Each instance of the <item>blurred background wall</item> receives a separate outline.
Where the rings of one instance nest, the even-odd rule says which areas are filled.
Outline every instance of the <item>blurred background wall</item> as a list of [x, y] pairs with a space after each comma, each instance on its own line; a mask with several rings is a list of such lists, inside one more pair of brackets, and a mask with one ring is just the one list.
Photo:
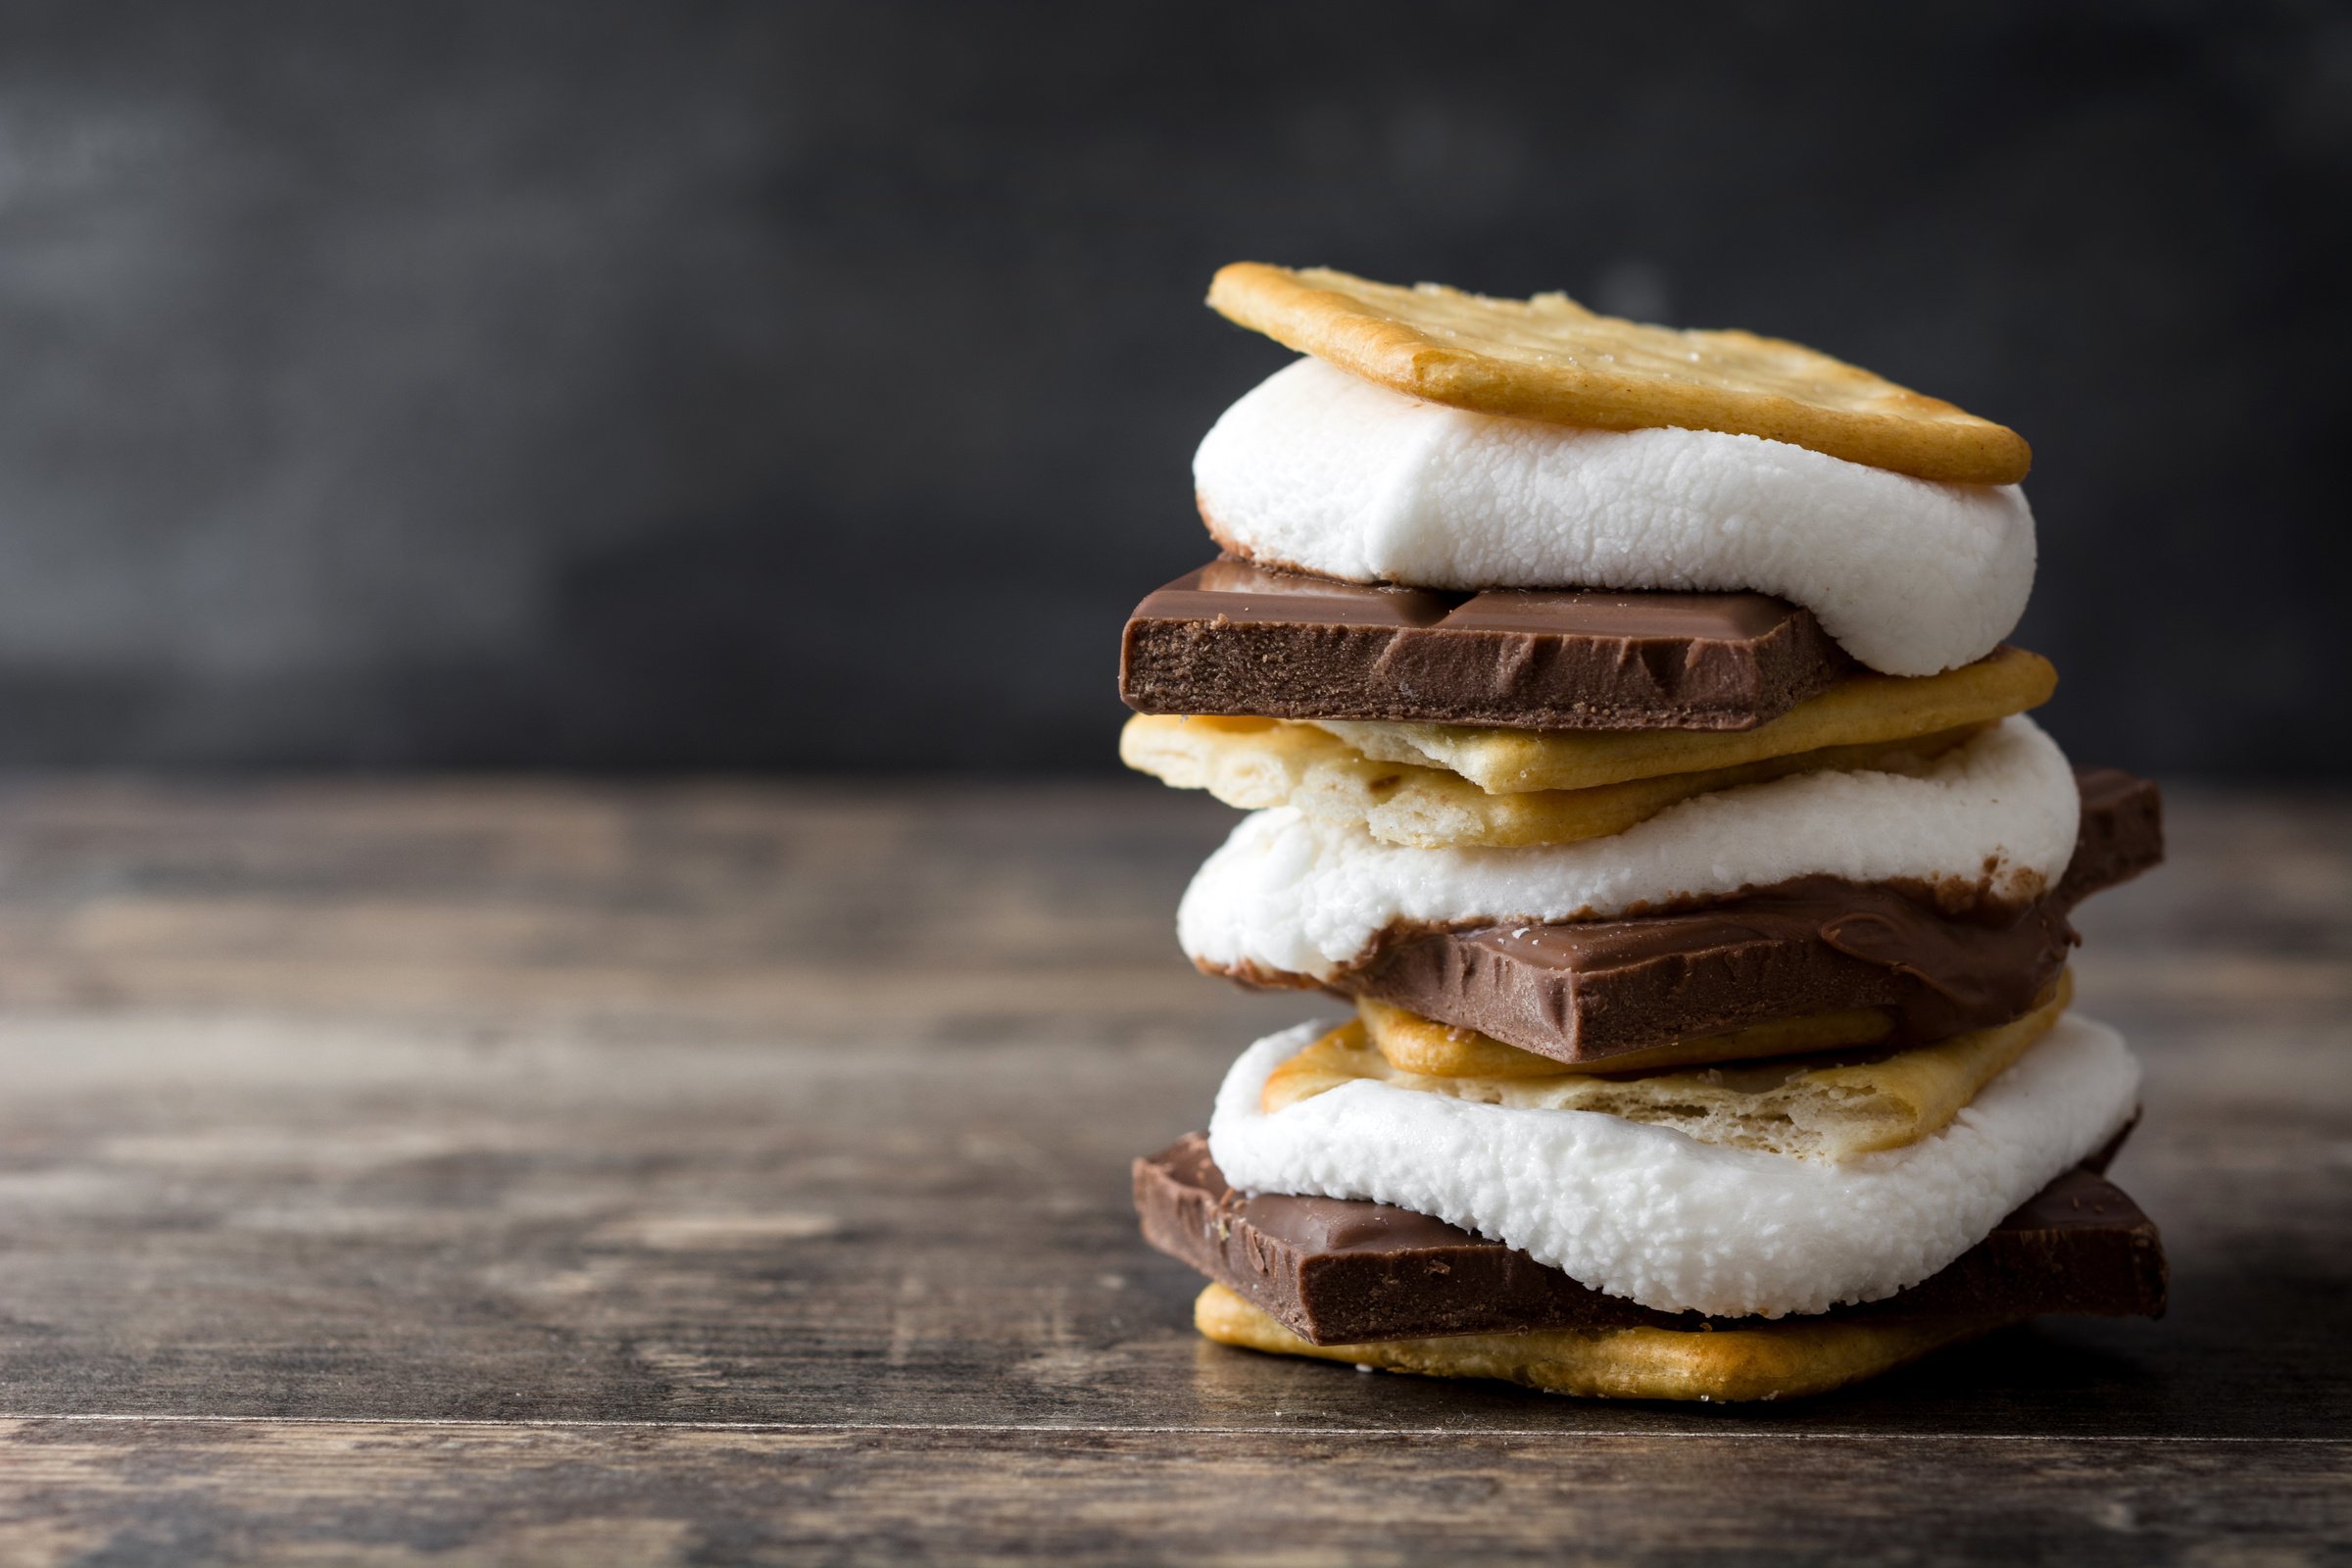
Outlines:
[[2344, 243], [2352, 213], [2352, 12], [2323, 4], [1885, 6], [710, 4], [205, 4], [0, 5], [0, 763], [1091, 770], [1113, 766], [1115, 636], [1133, 600], [1208, 553], [1190, 507], [1190, 451], [1219, 410], [1287, 357], [1200, 307], [1212, 268], [1245, 257], [1515, 293], [1559, 286], [1612, 312], [1796, 336], [2017, 426], [2035, 443], [2042, 576], [2021, 639], [2057, 659], [2066, 681], [2051, 722], [2080, 756], [2181, 775], [2317, 777], [2352, 769], [2343, 470], [2352, 417]]

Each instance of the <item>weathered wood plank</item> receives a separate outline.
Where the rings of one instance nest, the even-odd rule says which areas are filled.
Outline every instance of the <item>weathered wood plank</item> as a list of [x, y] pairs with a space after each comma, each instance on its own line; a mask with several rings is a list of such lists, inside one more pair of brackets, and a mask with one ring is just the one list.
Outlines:
[[[1199, 1347], [1184, 1326], [1192, 1276], [1139, 1248], [1123, 1194], [1127, 1155], [1198, 1118], [1218, 1062], [1158, 1046], [968, 1044], [953, 1048], [480, 1034], [229, 1019], [179, 1023], [144, 1013], [101, 1019], [17, 1019], [0, 1032], [0, 1409], [19, 1411], [1192, 1424], [1266, 1410], [1311, 1425], [1621, 1424], [1627, 1416], [1507, 1392], [1366, 1379]], [[1896, 1429], [2245, 1434], [2337, 1432], [2348, 1393], [2338, 1307], [2347, 1277], [2340, 1128], [2290, 1094], [2294, 1078], [2256, 1041], [2235, 1058], [2283, 1092], [2210, 1096], [2169, 1116], [2161, 1097], [2123, 1175], [2174, 1233], [2178, 1308], [2167, 1323], [2052, 1323], [1840, 1399], [1831, 1420]], [[1750, 1418], [1774, 1426], [1814, 1419], [1793, 1406]]]
[[[293, 1552], [302, 1539], [376, 1541], [394, 1562], [426, 1541], [688, 1550], [730, 1486], [773, 1489], [727, 1540], [780, 1556], [866, 1521], [869, 1554], [956, 1554], [929, 1487], [977, 1520], [974, 1551], [1088, 1551], [1086, 1529], [1151, 1523], [1169, 1555], [1213, 1555], [1217, 1498], [1259, 1499], [1277, 1555], [1405, 1556], [1414, 1520], [1490, 1529], [1494, 1551], [1574, 1541], [1665, 1560], [1807, 1542], [1799, 1487], [1820, 1479], [1843, 1553], [2019, 1540], [1964, 1510], [1994, 1494], [2093, 1556], [2146, 1561], [2215, 1529], [2300, 1552], [2341, 1474], [2352, 1388], [2342, 1310], [2352, 1271], [2352, 801], [2194, 794], [2175, 800], [2173, 866], [2085, 909], [2083, 1004], [2124, 1024], [2149, 1062], [2148, 1118], [2118, 1175], [2168, 1230], [2178, 1304], [2164, 1324], [2053, 1323], [2006, 1335], [1834, 1400], [1733, 1412], [1598, 1406], [1281, 1361], [1200, 1345], [1185, 1327], [1191, 1276], [1139, 1246], [1124, 1201], [1126, 1158], [1200, 1122], [1216, 1076], [1249, 1037], [1329, 1004], [1252, 997], [1192, 975], [1169, 936], [1174, 896], [1230, 818], [1200, 801], [1151, 789], [591, 788], [555, 784], [156, 786], [16, 782], [0, 789], [0, 1411], [32, 1416], [777, 1422], [889, 1429], [843, 1436], [453, 1427], [33, 1423], [0, 1456], [0, 1487], [92, 1540]], [[1754, 1532], [1701, 1525], [1756, 1472]], [[409, 1506], [453, 1519], [447, 1537], [406, 1535]], [[1602, 1514], [1681, 1508], [1682, 1532]], [[500, 1489], [577, 1504], [493, 1505]], [[241, 1470], [290, 1479], [235, 1495]], [[610, 1528], [563, 1535], [583, 1508]], [[141, 1475], [181, 1500], [137, 1496]]]
[[1153, 786], [889, 791], [715, 785], [638, 789], [514, 784], [222, 786], [38, 785], [0, 788], [0, 1006], [156, 1005], [457, 1020], [652, 1023], [667, 1033], [744, 1032], [833, 1039], [1109, 1038], [1266, 1013], [1239, 992], [1200, 981], [1173, 951], [1172, 907], [1191, 868], [1230, 824], [1231, 812]]
[[1972, 1439], [1749, 1441], [1726, 1434], [1462, 1437], [1440, 1445], [1386, 1436], [1301, 1437], [1256, 1433], [792, 1433], [711, 1430], [33, 1421], [0, 1429], [0, 1532], [19, 1547], [11, 1561], [361, 1562], [366, 1564], [1033, 1561], [1357, 1563], [1505, 1561], [1924, 1563], [1962, 1560], [2144, 1564], [2324, 1561], [2352, 1532], [2352, 1445], [2110, 1442], [2096, 1446]]

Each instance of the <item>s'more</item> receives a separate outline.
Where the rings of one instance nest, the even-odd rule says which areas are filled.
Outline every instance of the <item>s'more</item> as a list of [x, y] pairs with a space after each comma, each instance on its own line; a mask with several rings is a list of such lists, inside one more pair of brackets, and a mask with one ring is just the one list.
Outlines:
[[1198, 969], [1253, 987], [1320, 992], [1350, 1009], [1250, 1045], [1218, 1089], [1205, 1127], [1133, 1166], [1144, 1239], [1207, 1277], [1193, 1313], [1203, 1337], [1249, 1350], [1589, 1396], [1727, 1401], [1819, 1395], [2042, 1314], [2161, 1315], [2168, 1280], [2158, 1229], [2102, 1172], [2138, 1118], [2139, 1067], [2116, 1030], [2072, 1008], [2075, 906], [2161, 860], [2161, 801], [2150, 782], [2075, 764], [2030, 715], [2056, 688], [2050, 663], [2011, 643], [2036, 565], [2027, 443], [2012, 430], [1799, 345], [1739, 331], [1681, 330], [1599, 316], [1557, 294], [1516, 301], [1244, 262], [1217, 272], [1207, 303], [1301, 356], [1227, 409], [1198, 449], [1194, 485], [1215, 559], [1143, 599], [1123, 631], [1124, 761], [1248, 811], [1183, 895], [1177, 937]]

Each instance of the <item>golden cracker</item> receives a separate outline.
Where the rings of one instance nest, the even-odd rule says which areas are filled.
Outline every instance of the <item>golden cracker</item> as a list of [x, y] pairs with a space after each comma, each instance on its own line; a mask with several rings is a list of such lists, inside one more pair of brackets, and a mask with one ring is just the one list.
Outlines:
[[1490, 298], [1425, 282], [1406, 289], [1325, 269], [1298, 270], [1237, 262], [1216, 272], [1206, 302], [1230, 319], [1407, 396], [1469, 410], [1567, 425], [1617, 430], [1670, 426], [1760, 436], [1924, 479], [1972, 484], [2014, 484], [2031, 468], [2031, 448], [2016, 432], [1804, 346], [1737, 330], [1681, 330], [1600, 316], [1555, 292], [1523, 301]]
[[1352, 1081], [1378, 1081], [1403, 1090], [1514, 1108], [1582, 1110], [1668, 1128], [1702, 1143], [1834, 1163], [1915, 1144], [1938, 1133], [1988, 1084], [2052, 1028], [2071, 998], [2071, 978], [2063, 973], [2051, 996], [2020, 1019], [1925, 1046], [1890, 1052], [1806, 1057], [1641, 1073], [1558, 1072], [1548, 1075], [1437, 1076], [1397, 1070], [1356, 1021], [1325, 1035], [1276, 1069], [1261, 1092], [1261, 1107], [1271, 1113]]
[[2003, 1316], [1796, 1318], [1758, 1322], [1751, 1327], [1682, 1331], [1642, 1326], [1586, 1330], [1548, 1330], [1325, 1346], [1311, 1345], [1223, 1285], [1210, 1284], [1195, 1301], [1197, 1331], [1214, 1343], [1270, 1353], [1303, 1356], [1414, 1375], [1503, 1380], [1547, 1393], [1589, 1397], [1718, 1401], [1763, 1400], [1822, 1394], [1876, 1376], [1941, 1348], [1981, 1336], [2017, 1319]]
[[1362, 823], [1376, 839], [1408, 847], [1528, 847], [1612, 836], [1700, 794], [1823, 769], [1867, 769], [1920, 774], [1983, 727], [1972, 726], [1895, 741], [1767, 758], [1735, 766], [1656, 776], [1585, 789], [1494, 794], [1445, 768], [1373, 760], [1318, 725], [1268, 718], [1135, 714], [1122, 729], [1119, 753], [1124, 763], [1178, 788], [1202, 788], [1226, 804], [1249, 810], [1290, 805], [1319, 818]]
[[1374, 760], [1446, 768], [1495, 794], [1587, 789], [1642, 778], [1744, 765], [1832, 747], [1882, 743], [1991, 721], [2037, 707], [2051, 699], [2058, 679], [2053, 664], [2036, 654], [2005, 645], [1979, 662], [1933, 676], [1904, 677], [1860, 671], [1751, 731], [1540, 731], [1420, 722], [1312, 720]]

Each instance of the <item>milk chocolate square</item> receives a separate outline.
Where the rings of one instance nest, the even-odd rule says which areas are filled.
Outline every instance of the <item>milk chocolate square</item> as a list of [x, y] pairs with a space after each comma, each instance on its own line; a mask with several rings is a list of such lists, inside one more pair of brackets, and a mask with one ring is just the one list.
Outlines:
[[[1745, 1321], [1654, 1311], [1597, 1292], [1513, 1249], [1404, 1208], [1359, 1200], [1238, 1193], [1215, 1167], [1201, 1134], [1134, 1164], [1134, 1194], [1144, 1236], [1152, 1246], [1232, 1289], [1314, 1345], [1547, 1329], [1650, 1326], [1691, 1331]], [[2082, 1167], [2061, 1176], [1995, 1227], [1984, 1241], [1932, 1278], [1885, 1301], [1838, 1309], [1831, 1316], [1962, 1314], [2020, 1318], [2048, 1313], [2159, 1316], [2166, 1307], [2168, 1273], [2158, 1229], [2129, 1197], [2098, 1174], [2116, 1148], [2113, 1143]]]
[[1143, 712], [1440, 722], [1536, 729], [1747, 729], [1776, 717], [1856, 668], [1807, 611], [1762, 594], [1506, 590], [1471, 594], [1354, 584], [1220, 559], [1146, 597], [1126, 622], [1120, 695]]
[[2021, 911], [1945, 915], [1920, 891], [1809, 876], [1693, 908], [1618, 919], [1487, 927], [1407, 937], [1387, 946], [1364, 966], [1334, 978], [1332, 990], [1375, 1000], [1539, 1054], [1580, 1064], [1778, 1020], [1870, 1007], [1889, 1009], [1895, 1024], [1886, 1046], [1923, 1044], [2009, 1021], [2029, 1010], [2057, 978], [2077, 938], [2067, 916], [2079, 900], [2147, 869], [2162, 858], [2161, 804], [2155, 784], [2113, 769], [2078, 770], [2082, 807], [2076, 851], [2059, 885]]

